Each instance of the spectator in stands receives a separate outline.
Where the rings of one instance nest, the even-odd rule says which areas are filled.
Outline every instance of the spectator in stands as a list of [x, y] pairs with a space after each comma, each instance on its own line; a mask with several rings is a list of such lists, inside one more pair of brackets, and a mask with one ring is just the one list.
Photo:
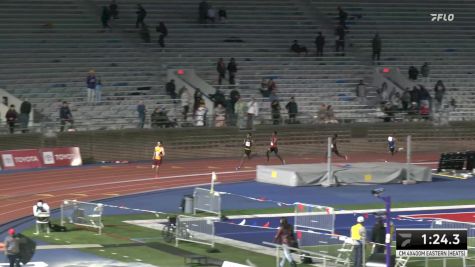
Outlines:
[[174, 103], [176, 103], [177, 96], [175, 83], [174, 79], [171, 79], [166, 85], [166, 91], [168, 95], [172, 98]]
[[165, 38], [168, 34], [168, 30], [164, 22], [162, 21], [160, 21], [158, 26], [156, 27], [156, 31], [160, 34], [159, 36], [158, 43], [160, 46], [160, 47], [164, 48], [165, 46]]
[[419, 105], [420, 99], [420, 97], [419, 88], [416, 86], [415, 85], [411, 91], [411, 103], [417, 103], [415, 104]]
[[345, 29], [346, 27], [346, 21], [348, 17], [348, 14], [340, 7], [342, 6], [338, 6], [337, 8], [338, 14], [339, 24], [343, 26]]
[[138, 105], [137, 104], [137, 109], [139, 121], [139, 128], [144, 128], [145, 121], [146, 115], [146, 107], [143, 101], [140, 101]]
[[235, 83], [235, 77], [238, 70], [237, 65], [234, 58], [231, 58], [229, 63], [228, 64], [227, 69], [229, 73], [229, 84], [234, 85]]
[[325, 123], [326, 121], [326, 112], [327, 108], [326, 104], [321, 104], [317, 113], [317, 117], [318, 123]]
[[289, 124], [293, 124], [297, 123], [296, 118], [296, 117], [298, 113], [298, 106], [295, 100], [294, 96], [293, 95], [290, 99], [290, 100], [286, 105], [285, 107], [287, 110], [289, 118]]
[[202, 0], [199, 5], [199, 19], [200, 23], [206, 23], [207, 18], [207, 14], [209, 7], [208, 3], [204, 0]]
[[402, 98], [399, 92], [395, 92], [392, 96], [391, 99], [391, 103], [394, 108], [394, 109], [399, 110], [403, 109], [402, 108]]
[[143, 28], [143, 26], [146, 26], [144, 19], [145, 19], [147, 15], [147, 11], [143, 8], [141, 4], [137, 4], [137, 9], [136, 13], [137, 15], [136, 24], [136, 28], [139, 28], [139, 26]]
[[341, 50], [341, 55], [344, 56], [345, 54], [345, 31], [344, 26], [342, 26], [341, 24], [337, 26], [335, 30], [336, 39], [335, 44], [335, 51], [339, 54]]
[[195, 113], [195, 126], [201, 127], [206, 126], [207, 109], [204, 100], [201, 100], [199, 104], [199, 106]]
[[111, 28], [110, 24], [109, 23], [111, 16], [109, 9], [105, 6], [102, 7], [101, 20], [103, 28]]
[[27, 133], [28, 131], [29, 117], [31, 112], [32, 106], [30, 102], [26, 99], [22, 102], [22, 103], [20, 107], [20, 117], [19, 115], [20, 125], [22, 133]]
[[210, 98], [214, 103], [214, 107], [216, 107], [220, 104], [225, 107], [226, 101], [225, 95], [220, 91], [222, 90], [216, 89], [215, 93], [211, 95], [210, 94]]
[[391, 122], [393, 120], [394, 116], [394, 109], [391, 103], [392, 102], [387, 102], [384, 104], [383, 111], [386, 116], [384, 118], [384, 122]]
[[5, 116], [7, 124], [9, 128], [10, 133], [13, 134], [15, 129], [15, 125], [17, 121], [18, 117], [18, 114], [16, 110], [14, 105], [10, 105], [10, 107]]
[[192, 98], [191, 94], [187, 87], [183, 86], [180, 90], [179, 93], [181, 101], [181, 104], [183, 111], [182, 110], [183, 119], [186, 123], [187, 119], [187, 115], [189, 111], [189, 107], [191, 102], [191, 98]]
[[407, 111], [409, 106], [411, 102], [411, 94], [409, 88], [406, 88], [403, 93], [402, 97], [401, 98], [402, 110]]
[[212, 23], [215, 23], [216, 19], [216, 11], [212, 5], [209, 5], [207, 12], [207, 20]]
[[222, 80], [225, 79], [226, 73], [226, 66], [224, 62], [223, 58], [219, 58], [219, 59], [216, 65], [216, 69], [218, 73], [218, 84], [220, 85], [222, 84]]
[[194, 99], [193, 110], [193, 114], [194, 116], [196, 112], [200, 106], [200, 103], [203, 101], [202, 94], [199, 88], [197, 88], [196, 90], [195, 88]]
[[291, 44], [290, 50], [296, 53], [300, 56], [300, 55], [303, 51], [305, 54], [306, 55], [308, 55], [308, 51], [306, 47], [304, 46], [299, 45], [298, 40], [294, 40], [292, 46]]
[[240, 98], [237, 99], [239, 100], [235, 103], [235, 107], [234, 108], [236, 117], [237, 125], [239, 128], [240, 129], [244, 129], [246, 128], [247, 110], [248, 108], [246, 103]]
[[90, 70], [86, 79], [87, 89], [87, 103], [94, 103], [95, 99], [95, 90], [97, 82], [96, 75], [94, 70]]
[[146, 43], [150, 43], [151, 41], [150, 31], [148, 26], [146, 24], [142, 24], [142, 25], [139, 32], [141, 39]]
[[95, 94], [96, 98], [95, 99], [96, 103], [100, 103], [102, 99], [102, 83], [100, 78], [98, 78], [97, 81], [95, 89]]
[[419, 111], [422, 118], [422, 119], [427, 120], [431, 119], [430, 118], [430, 107], [428, 102], [422, 102], [420, 105], [420, 109]]
[[334, 114], [334, 111], [332, 105], [327, 105], [325, 115], [325, 123], [338, 123]]
[[227, 13], [225, 9], [221, 8], [221, 10], [220, 8], [218, 12], [219, 22], [221, 23], [225, 23], [227, 19]]
[[259, 90], [262, 96], [265, 97], [269, 97], [270, 93], [270, 91], [268, 89], [268, 82], [264, 77], [261, 81], [260, 87]]
[[63, 132], [65, 127], [66, 123], [69, 123], [70, 125], [70, 129], [73, 129], [74, 127], [74, 123], [72, 114], [67, 101], [63, 101], [62, 106], [60, 109], [60, 124], [61, 124], [60, 128], [60, 132]]
[[277, 94], [276, 90], [273, 90], [270, 92], [269, 101], [272, 102], [275, 100], [280, 101], [280, 100]]
[[223, 127], [225, 126], [226, 118], [226, 110], [223, 105], [219, 104], [218, 104], [216, 108], [214, 109], [215, 115], [215, 127]]
[[381, 95], [381, 102], [385, 102], [384, 103], [389, 101], [389, 97], [391, 94], [390, 90], [388, 88], [388, 84], [386, 82], [382, 82], [384, 83], [381, 86], [381, 91], [380, 89]]
[[118, 10], [118, 6], [116, 2], [116, 0], [112, 0], [109, 6], [110, 14], [111, 15], [113, 19], [117, 19], [119, 18], [118, 16], [119, 12]]
[[270, 78], [267, 83], [267, 88], [268, 94], [272, 94], [272, 92], [277, 93], [277, 87], [276, 83], [273, 78]]
[[367, 102], [367, 96], [366, 85], [365, 85], [363, 80], [360, 80], [356, 88], [356, 93], [359, 103], [364, 104], [368, 103]]
[[247, 104], [247, 125], [246, 129], [250, 130], [254, 129], [254, 118], [258, 116], [259, 108], [258, 104], [256, 101], [254, 97], [252, 97], [251, 102], [250, 100]]
[[323, 56], [323, 50], [325, 43], [325, 38], [322, 34], [322, 32], [319, 32], [318, 35], [315, 40], [316, 50], [316, 56]]
[[227, 117], [228, 121], [228, 125], [233, 126], [236, 124], [236, 116], [235, 107], [236, 103], [240, 98], [240, 94], [238, 90], [234, 89], [230, 92], [229, 103], [226, 107], [228, 113]]
[[280, 111], [281, 107], [280, 106], [280, 102], [277, 97], [275, 99], [271, 101], [271, 113], [272, 117], [273, 125], [278, 125], [280, 124], [281, 116]]
[[158, 106], [152, 113], [150, 117], [151, 124], [151, 128], [158, 128], [160, 124], [161, 119], [160, 116], [160, 109]]
[[419, 86], [419, 102], [421, 106], [423, 104], [429, 106], [430, 109], [431, 103], [431, 96], [429, 92], [424, 86], [420, 85]]
[[372, 41], [372, 59], [374, 63], [376, 60], [379, 65], [381, 51], [382, 47], [382, 42], [380, 37], [378, 33], [376, 33], [373, 38]]
[[421, 67], [421, 74], [425, 83], [429, 82], [429, 79], [430, 69], [429, 65], [426, 61]]
[[457, 107], [457, 103], [455, 99], [453, 98], [452, 97], [449, 103], [451, 111], [455, 111], [456, 107]]
[[410, 66], [408, 70], [408, 75], [410, 80], [415, 80], [413, 81], [417, 80], [419, 74], [419, 70], [415, 67], [414, 66]]
[[443, 101], [446, 90], [446, 89], [442, 81], [443, 80], [438, 80], [434, 88], [435, 100], [435, 107], [436, 111], [439, 111], [442, 106]]
[[174, 122], [170, 120], [164, 107], [160, 108], [157, 107], [151, 115], [151, 127], [154, 128], [168, 128], [176, 126]]
[[8, 237], [7, 235], [4, 241], [5, 256], [8, 258], [10, 267], [15, 267], [20, 266], [20, 243], [21, 243], [20, 239], [13, 228], [8, 229]]

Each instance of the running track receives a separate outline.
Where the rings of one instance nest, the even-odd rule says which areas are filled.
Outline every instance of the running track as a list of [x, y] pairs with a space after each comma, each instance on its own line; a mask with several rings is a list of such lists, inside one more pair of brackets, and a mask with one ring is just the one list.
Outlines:
[[[58, 208], [63, 199], [75, 199], [85, 201], [89, 201], [121, 196], [144, 192], [210, 183], [210, 171], [216, 171], [218, 175], [218, 182], [225, 183], [255, 179], [255, 166], [266, 164], [265, 157], [256, 157], [249, 162], [245, 162], [245, 167], [238, 171], [234, 170], [240, 159], [208, 159], [164, 162], [161, 169], [159, 178], [154, 178], [154, 173], [149, 163], [140, 163], [105, 165], [94, 165], [72, 168], [28, 171], [0, 174], [0, 225], [19, 218], [27, 216], [32, 214], [32, 207], [38, 199], [43, 199], [53, 208]], [[372, 153], [355, 153], [350, 155], [348, 162], [380, 162], [386, 160], [404, 162], [405, 158], [404, 152], [393, 157], [385, 153], [378, 154]], [[433, 168], [440, 154], [434, 153], [418, 153], [412, 155], [413, 162], [425, 163]], [[283, 154], [288, 163], [318, 163], [324, 160], [322, 156], [311, 155], [295, 157], [287, 157]], [[278, 164], [277, 158], [271, 158], [270, 164]], [[333, 159], [336, 163], [345, 161], [338, 159]]]

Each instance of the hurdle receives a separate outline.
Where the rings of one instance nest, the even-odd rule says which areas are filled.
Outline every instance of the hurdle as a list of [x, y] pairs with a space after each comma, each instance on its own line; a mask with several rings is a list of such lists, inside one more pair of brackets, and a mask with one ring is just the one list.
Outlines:
[[60, 223], [62, 227], [67, 223], [97, 229], [99, 235], [102, 234], [102, 230], [104, 226], [102, 222], [103, 204], [99, 203], [84, 202], [75, 200], [64, 200], [61, 205], [60, 209], [61, 217], [61, 221]]
[[203, 188], [195, 188], [193, 194], [194, 203], [193, 212], [196, 216], [197, 211], [207, 212], [208, 213], [215, 214], [219, 217], [221, 217], [221, 196], [220, 192]]
[[175, 246], [179, 246], [179, 241], [183, 241], [201, 244], [206, 245], [213, 247], [215, 246], [215, 227], [214, 222], [219, 220], [218, 218], [212, 217], [198, 217], [194, 216], [178, 215], [176, 223], [176, 231]]

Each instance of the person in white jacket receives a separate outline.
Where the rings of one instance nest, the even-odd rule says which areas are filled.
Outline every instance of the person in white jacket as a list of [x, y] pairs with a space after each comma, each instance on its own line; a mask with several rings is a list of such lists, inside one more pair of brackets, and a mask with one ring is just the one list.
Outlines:
[[258, 114], [259, 109], [258, 104], [255, 99], [254, 97], [253, 97], [250, 102], [247, 103], [248, 110], [247, 111], [247, 129], [253, 129], [254, 125], [254, 118], [259, 115]]
[[36, 220], [36, 230], [35, 234], [39, 234], [40, 229], [44, 227], [46, 228], [46, 232], [49, 233], [50, 231], [49, 225], [50, 221], [49, 222], [50, 216], [50, 208], [48, 204], [42, 200], [39, 200], [33, 207], [33, 215], [35, 216]]

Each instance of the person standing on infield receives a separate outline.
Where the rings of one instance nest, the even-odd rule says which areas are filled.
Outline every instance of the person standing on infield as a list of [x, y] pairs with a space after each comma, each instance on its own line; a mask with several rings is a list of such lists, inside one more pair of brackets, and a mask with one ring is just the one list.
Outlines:
[[154, 149], [153, 159], [153, 163], [152, 168], [155, 168], [155, 177], [157, 178], [159, 174], [159, 169], [161, 165], [163, 158], [165, 155], [165, 151], [163, 145], [159, 140], [157, 143], [157, 144]]
[[363, 252], [366, 236], [366, 229], [363, 224], [364, 222], [364, 218], [363, 216], [359, 216], [358, 218], [357, 216], [357, 223], [351, 227], [351, 239], [353, 240], [354, 244], [354, 249], [353, 247], [354, 253], [354, 267], [363, 267]]
[[236, 170], [239, 170], [242, 166], [246, 157], [249, 161], [251, 157], [252, 147], [252, 146], [254, 142], [252, 138], [252, 134], [250, 133], [249, 132], [244, 140], [243, 145], [244, 152], [241, 158], [241, 159], [240, 163], [238, 167], [236, 167]]
[[274, 131], [271, 137], [270, 144], [266, 154], [267, 158], [267, 162], [269, 162], [270, 158], [270, 153], [274, 153], [276, 157], [280, 160], [283, 165], [285, 165], [285, 161], [278, 153], [278, 149], [277, 144], [278, 140], [277, 135], [277, 131]]
[[331, 152], [337, 156], [345, 159], [346, 160], [349, 158], [347, 157], [349, 156], [340, 154], [340, 153], [337, 147], [337, 141], [338, 135], [336, 134], [335, 133], [331, 139]]

